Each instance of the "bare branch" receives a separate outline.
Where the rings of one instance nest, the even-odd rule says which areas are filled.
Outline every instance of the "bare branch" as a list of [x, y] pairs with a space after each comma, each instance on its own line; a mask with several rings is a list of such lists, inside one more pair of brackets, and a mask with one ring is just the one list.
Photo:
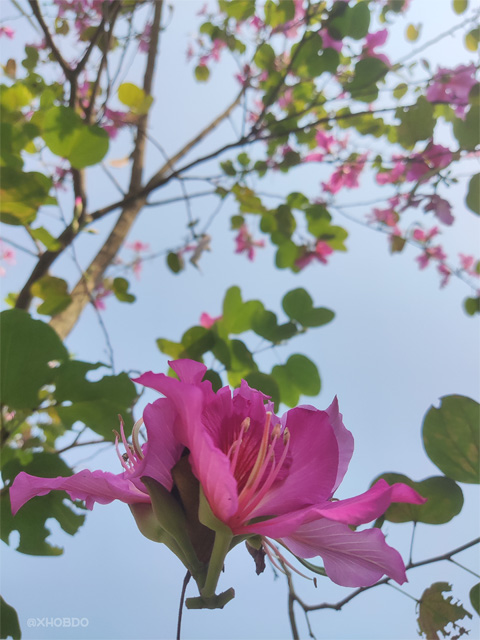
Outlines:
[[32, 11], [38, 22], [43, 32], [47, 44], [51, 50], [53, 55], [61, 67], [69, 81], [73, 73], [72, 69], [65, 60], [56, 45], [44, 20], [37, 0], [29, 0]]

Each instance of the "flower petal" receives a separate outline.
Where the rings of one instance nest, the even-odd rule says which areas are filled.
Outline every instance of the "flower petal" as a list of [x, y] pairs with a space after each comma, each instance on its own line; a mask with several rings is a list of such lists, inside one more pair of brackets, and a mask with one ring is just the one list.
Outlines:
[[337, 584], [349, 587], [357, 587], [370, 586], [376, 582], [385, 574], [401, 584], [407, 580], [403, 561], [399, 553], [385, 542], [384, 534], [376, 528], [352, 532], [347, 525], [322, 518], [302, 525], [295, 534], [280, 540], [291, 551], [298, 556], [307, 558], [320, 555], [323, 559], [326, 572], [330, 579]]
[[168, 362], [169, 366], [174, 370], [182, 382], [195, 384], [201, 382], [207, 369], [207, 368], [204, 364], [188, 359], [179, 359], [177, 360]]
[[24, 472], [19, 473], [15, 479], [10, 490], [10, 497], [13, 515], [31, 498], [48, 494], [52, 490], [65, 490], [73, 500], [85, 500], [87, 509], [92, 509], [95, 502], [102, 504], [107, 504], [117, 499], [128, 504], [133, 504], [141, 502], [149, 503], [150, 499], [147, 493], [140, 491], [124, 474], [116, 475], [108, 472], [83, 470], [69, 477], [46, 478], [33, 476]]
[[177, 440], [190, 450], [190, 462], [194, 474], [200, 482], [209, 503], [215, 515], [224, 522], [238, 509], [237, 484], [231, 472], [227, 456], [216, 447], [212, 438], [202, 421], [205, 402], [207, 398], [215, 398], [209, 383], [188, 384], [161, 374], [154, 374], [150, 372], [139, 377], [136, 381], [140, 383], [153, 388], [165, 395], [171, 403], [178, 417], [175, 423], [175, 433]]
[[381, 479], [374, 484], [371, 488], [361, 495], [351, 498], [334, 502], [329, 502], [324, 506], [317, 508], [317, 513], [331, 520], [353, 525], [357, 525], [369, 522], [380, 516], [385, 512], [392, 502], [403, 502], [415, 504], [423, 504], [426, 500], [410, 487], [402, 483], [397, 483], [390, 486], [385, 480]]
[[146, 406], [143, 415], [148, 437], [147, 443], [144, 448], [144, 458], [136, 464], [132, 477], [140, 478], [146, 476], [153, 478], [170, 491], [173, 484], [171, 471], [180, 458], [184, 449], [184, 445], [176, 437], [174, 433], [175, 422], [177, 415], [175, 408], [171, 401], [166, 398], [161, 398], [153, 403]]
[[254, 512], [253, 517], [264, 515], [279, 515], [286, 514], [320, 502], [322, 503], [331, 496], [338, 470], [338, 443], [328, 415], [325, 411], [314, 411], [310, 408], [299, 407], [288, 411], [284, 417], [285, 427], [290, 434], [288, 459], [290, 463], [288, 473], [283, 482], [275, 484]]

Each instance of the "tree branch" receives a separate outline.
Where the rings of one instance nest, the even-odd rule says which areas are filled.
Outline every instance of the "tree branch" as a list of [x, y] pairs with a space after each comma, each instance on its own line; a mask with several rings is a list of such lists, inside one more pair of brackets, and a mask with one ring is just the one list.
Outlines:
[[47, 45], [51, 48], [52, 53], [64, 72], [68, 80], [70, 80], [73, 72], [72, 68], [68, 64], [65, 60], [54, 42], [49, 30], [44, 20], [39, 7], [38, 0], [29, 0], [29, 3], [36, 18], [44, 34]]

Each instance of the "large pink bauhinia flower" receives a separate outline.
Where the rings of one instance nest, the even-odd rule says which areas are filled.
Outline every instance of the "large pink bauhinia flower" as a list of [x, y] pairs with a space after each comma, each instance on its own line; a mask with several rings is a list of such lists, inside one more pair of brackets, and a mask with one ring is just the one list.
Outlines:
[[[177, 360], [169, 364], [180, 379], [150, 372], [142, 375], [136, 381], [160, 392], [165, 396], [148, 405], [143, 414], [148, 436], [147, 443], [140, 447], [135, 426], [130, 446], [121, 434], [128, 453], [120, 459], [124, 467], [123, 474], [83, 471], [68, 478], [37, 478], [24, 473], [19, 474], [10, 490], [13, 512], [34, 496], [43, 495], [54, 489], [67, 491], [72, 498], [86, 500], [89, 509], [94, 502], [107, 503], [117, 498], [130, 505], [142, 532], [149, 537], [166, 543], [181, 558], [197, 580], [201, 596], [192, 606], [212, 605], [216, 586], [227, 552], [238, 542], [245, 539], [258, 547], [262, 546], [270, 557], [282, 557], [272, 538], [301, 558], [322, 556], [327, 575], [337, 584], [353, 587], [372, 585], [385, 574], [402, 584], [406, 579], [404, 563], [399, 553], [388, 545], [377, 527], [354, 532], [350, 527], [368, 523], [383, 514], [392, 502], [423, 503], [424, 499], [408, 486], [399, 483], [391, 486], [382, 479], [360, 496], [344, 500], [334, 500], [333, 495], [343, 479], [353, 452], [353, 437], [343, 424], [336, 398], [325, 412], [306, 405], [291, 409], [280, 418], [275, 415], [272, 404], [264, 394], [251, 388], [244, 382], [232, 393], [227, 386], [214, 393], [210, 382], [202, 381], [207, 367], [191, 360]], [[207, 566], [202, 574], [185, 538], [187, 530], [195, 547], [191, 532], [202, 527], [211, 534]], [[191, 508], [184, 501], [188, 482], [196, 496], [197, 522], [188, 521], [176, 538], [172, 501], [184, 500], [181, 510], [191, 517]], [[170, 493], [174, 484], [179, 491]]]

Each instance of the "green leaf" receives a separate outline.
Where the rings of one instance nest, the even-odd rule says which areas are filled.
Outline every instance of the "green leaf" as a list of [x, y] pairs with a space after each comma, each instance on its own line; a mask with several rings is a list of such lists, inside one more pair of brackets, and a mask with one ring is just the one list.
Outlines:
[[480, 405], [470, 398], [458, 395], [451, 395], [442, 397], [440, 408], [431, 407], [424, 418], [422, 434], [426, 453], [435, 465], [447, 476], [459, 482], [479, 484], [480, 480], [479, 476], [480, 416]]
[[275, 259], [276, 266], [281, 269], [286, 268], [294, 268], [296, 261], [299, 255], [299, 249], [295, 243], [290, 240], [288, 240], [280, 245], [277, 251]]
[[466, 48], [470, 51], [476, 52], [478, 48], [480, 41], [480, 28], [478, 27], [468, 32], [465, 36], [465, 44]]
[[122, 302], [132, 303], [137, 299], [133, 294], [128, 293], [129, 283], [127, 279], [120, 277], [116, 277], [113, 281], [112, 291], [117, 299]]
[[324, 568], [313, 564], [310, 562], [304, 559], [297, 556], [295, 556], [298, 561], [304, 566], [314, 573], [319, 574], [317, 575], [327, 576], [327, 574]]
[[95, 125], [86, 125], [78, 114], [71, 108], [60, 106], [49, 109], [45, 112], [43, 123], [43, 137], [48, 148], [55, 154], [65, 158], [71, 163], [72, 167], [79, 169], [99, 163], [108, 151], [109, 145], [109, 136], [105, 130]]
[[21, 640], [21, 632], [17, 612], [13, 607], [6, 603], [4, 599], [0, 595], [0, 637], [7, 640], [10, 636], [14, 640]]
[[37, 48], [30, 46], [26, 46], [25, 49], [26, 58], [22, 62], [22, 64], [27, 71], [33, 71], [37, 64], [39, 59], [39, 52]]
[[378, 477], [374, 482], [382, 478], [392, 485], [399, 482], [410, 486], [422, 496], [427, 499], [426, 503], [419, 505], [404, 503], [393, 503], [384, 514], [385, 519], [391, 522], [400, 523], [412, 521], [437, 525], [446, 523], [460, 513], [464, 502], [463, 493], [460, 487], [450, 478], [443, 476], [431, 477], [416, 483], [405, 475], [393, 473], [385, 473]]
[[408, 85], [405, 83], [399, 83], [401, 84], [397, 85], [393, 91], [393, 95], [397, 100], [403, 97], [406, 93], [408, 89]]
[[263, 305], [260, 301], [254, 300], [246, 302], [242, 301], [241, 293], [239, 287], [235, 286], [228, 289], [224, 297], [222, 318], [218, 323], [218, 330], [221, 335], [238, 334], [245, 332], [252, 328], [252, 318], [258, 311], [263, 309]]
[[41, 242], [45, 246], [47, 250], [52, 251], [56, 251], [61, 248], [61, 244], [50, 234], [48, 230], [43, 227], [39, 227], [31, 230], [31, 235], [37, 240]]
[[480, 615], [480, 583], [477, 583], [470, 591], [470, 600], [473, 608], [474, 608], [478, 615]]
[[427, 101], [425, 97], [420, 96], [415, 106], [407, 109], [400, 108], [396, 110], [396, 115], [399, 119], [401, 123], [397, 128], [398, 136], [398, 140], [404, 147], [412, 147], [417, 141], [427, 139], [432, 137], [435, 125], [434, 110], [434, 105]]
[[468, 6], [468, 0], [453, 0], [453, 9], [456, 14], [460, 15], [464, 13], [467, 10]]
[[221, 11], [226, 13], [228, 17], [232, 17], [240, 22], [245, 20], [249, 17], [253, 16], [255, 12], [255, 0], [219, 0], [219, 7]]
[[151, 95], [147, 95], [141, 88], [132, 83], [127, 82], [120, 85], [118, 89], [118, 98], [124, 105], [128, 106], [132, 113], [139, 115], [143, 115], [148, 112], [153, 102], [153, 98]]
[[467, 297], [464, 301], [464, 306], [465, 310], [468, 315], [473, 316], [477, 313], [480, 313], [480, 296], [476, 297]]
[[479, 215], [480, 215], [480, 173], [473, 176], [470, 181], [468, 191], [466, 198], [466, 203], [470, 210]]
[[42, 321], [33, 319], [24, 311], [12, 309], [1, 313], [1, 341], [0, 348], [1, 392], [2, 402], [11, 409], [34, 409], [40, 404], [39, 392], [42, 387], [52, 383], [55, 373], [48, 363], [57, 360], [64, 361], [68, 356], [67, 351], [55, 331]]
[[480, 128], [479, 124], [480, 120], [480, 106], [476, 105], [472, 105], [465, 115], [465, 119], [456, 118], [453, 122], [453, 131], [456, 138], [462, 148], [473, 152], [480, 143]]
[[209, 79], [210, 73], [210, 72], [209, 68], [205, 65], [198, 65], [195, 69], [195, 75], [196, 79], [200, 82], [205, 82]]
[[246, 376], [245, 379], [249, 386], [262, 392], [271, 398], [275, 405], [275, 409], [276, 411], [280, 400], [280, 396], [278, 386], [274, 378], [270, 375], [256, 371], [253, 371]]
[[352, 80], [345, 86], [346, 90], [350, 92], [352, 98], [366, 102], [370, 102], [378, 96], [377, 82], [383, 79], [390, 68], [383, 61], [377, 58], [370, 57], [359, 60], [355, 66], [355, 74]]
[[263, 205], [260, 198], [256, 195], [254, 191], [243, 185], [236, 183], [231, 190], [240, 206], [240, 211], [246, 213], [262, 213], [266, 212], [266, 208]]
[[295, 6], [293, 0], [278, 0], [277, 3], [272, 0], [267, 0], [264, 7], [265, 15], [265, 23], [269, 26], [273, 28], [277, 27], [293, 19], [295, 15]]
[[272, 369], [272, 376], [276, 381], [280, 391], [280, 400], [288, 406], [293, 407], [297, 405], [301, 394], [311, 396], [316, 396], [320, 392], [321, 384], [320, 377], [317, 368], [314, 363], [305, 356], [298, 354], [293, 354], [287, 361], [285, 365], [277, 365]]
[[184, 269], [184, 262], [180, 255], [174, 252], [168, 253], [166, 261], [168, 266], [173, 273], [178, 273]]
[[23, 83], [18, 82], [9, 87], [2, 86], [0, 96], [0, 104], [2, 108], [10, 112], [15, 112], [30, 104], [33, 99], [33, 95]]
[[49, 202], [49, 192], [52, 185], [52, 180], [43, 174], [36, 172], [31, 172], [25, 173], [8, 166], [2, 168], [2, 184], [0, 190], [0, 214], [2, 222], [15, 225], [24, 224], [29, 224], [35, 219], [37, 211], [40, 206]]
[[213, 331], [200, 326], [194, 326], [187, 330], [183, 335], [181, 340], [184, 350], [181, 356], [183, 358], [189, 358], [201, 361], [203, 355], [212, 349], [215, 343], [215, 335]]
[[70, 305], [72, 299], [68, 292], [68, 286], [66, 281], [60, 278], [46, 275], [36, 281], [31, 287], [31, 291], [34, 296], [45, 301], [37, 307], [37, 312], [41, 314], [52, 316], [59, 313]]
[[130, 416], [132, 406], [137, 396], [134, 384], [130, 380], [126, 373], [112, 376], [106, 376], [95, 382], [91, 382], [85, 379], [85, 374], [100, 367], [101, 363], [95, 364], [77, 361], [67, 361], [56, 369], [56, 387], [54, 396], [58, 403], [68, 402], [72, 404], [57, 406], [57, 413], [64, 424], [70, 428], [78, 420], [108, 440], [114, 440], [114, 430], [118, 430], [119, 426], [118, 414], [122, 415], [125, 419]]
[[[1, 534], [2, 540], [8, 544], [10, 535], [15, 529], [20, 535], [20, 541], [17, 550], [22, 553], [33, 555], [59, 555], [64, 551], [60, 548], [52, 545], [47, 540], [51, 532], [46, 526], [46, 521], [52, 517], [56, 520], [64, 531], [70, 535], [74, 535], [83, 523], [86, 516], [76, 513], [73, 509], [74, 502], [63, 492], [54, 491], [47, 495], [34, 498], [24, 505], [14, 517], [11, 512], [10, 500], [8, 494], [2, 495], [0, 504], [2, 525]], [[4, 482], [11, 482], [22, 471], [41, 477], [71, 476], [73, 472], [58, 455], [42, 452], [33, 454], [32, 461], [22, 466], [17, 459], [12, 459], [5, 464], [2, 470], [2, 475]]]
[[264, 309], [259, 309], [252, 319], [252, 329], [258, 335], [276, 344], [289, 339], [297, 333], [297, 329], [295, 324], [290, 322], [278, 326], [276, 314]]
[[446, 631], [446, 627], [451, 623], [453, 624], [467, 616], [472, 619], [471, 614], [465, 610], [461, 604], [453, 602], [453, 596], [444, 597], [443, 593], [451, 591], [452, 586], [445, 582], [438, 582], [433, 584], [427, 589], [423, 593], [418, 606], [418, 618], [419, 632], [427, 638], [439, 640], [438, 631], [446, 638], [451, 634]]
[[310, 359], [303, 355], [299, 354], [295, 354], [290, 356], [285, 366], [290, 377], [303, 395], [316, 396], [320, 392], [321, 384], [320, 378], [317, 367]]
[[298, 288], [287, 293], [282, 300], [282, 305], [285, 312], [291, 319], [298, 322], [305, 327], [319, 327], [332, 321], [334, 317], [334, 312], [326, 308], [314, 308], [312, 299], [306, 290], [302, 288]]
[[274, 63], [276, 58], [275, 53], [272, 47], [268, 43], [264, 43], [258, 48], [254, 58], [254, 62], [257, 67], [262, 70], [267, 70], [273, 68]]
[[208, 369], [205, 374], [203, 379], [205, 380], [209, 380], [212, 384], [213, 391], [216, 392], [222, 387], [222, 380], [219, 374], [211, 369]]

